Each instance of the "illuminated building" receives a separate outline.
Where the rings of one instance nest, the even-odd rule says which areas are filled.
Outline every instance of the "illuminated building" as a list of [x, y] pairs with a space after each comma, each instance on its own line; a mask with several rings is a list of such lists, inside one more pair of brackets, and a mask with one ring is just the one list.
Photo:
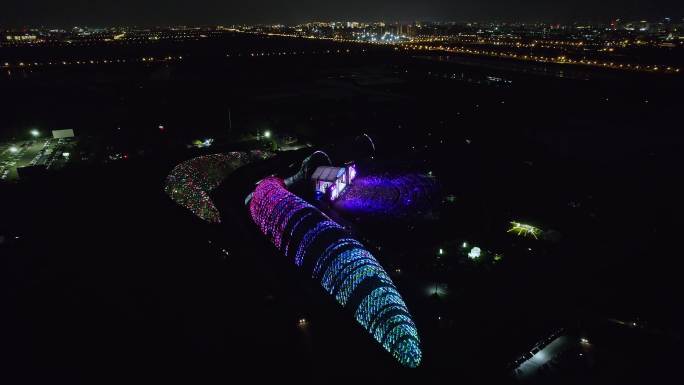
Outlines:
[[37, 40], [37, 36], [33, 35], [17, 35], [13, 36], [11, 35], [7, 35], [6, 38], [7, 41], [15, 41], [20, 42], [33, 41]]
[[285, 256], [292, 259], [295, 264], [320, 282], [326, 292], [333, 296], [339, 304], [352, 312], [356, 320], [389, 352], [404, 366], [417, 367], [420, 363], [422, 355], [416, 327], [406, 306], [391, 279], [372, 254], [346, 230], [305, 201], [288, 191], [281, 179], [270, 177], [260, 182], [254, 192], [249, 208], [252, 219], [260, 229]]
[[336, 200], [349, 185], [351, 185], [356, 175], [355, 165], [351, 164], [344, 167], [320, 166], [314, 172], [311, 178], [314, 182], [315, 190], [319, 193], [327, 197], [332, 201]]
[[52, 130], [52, 135], [54, 139], [73, 138], [75, 135], [73, 129], [63, 129], [61, 130]]

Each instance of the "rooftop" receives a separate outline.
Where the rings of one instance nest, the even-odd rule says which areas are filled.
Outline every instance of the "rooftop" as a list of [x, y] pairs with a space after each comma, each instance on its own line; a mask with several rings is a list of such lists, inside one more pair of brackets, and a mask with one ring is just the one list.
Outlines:
[[315, 171], [312, 176], [312, 180], [318, 180], [334, 182], [345, 173], [345, 168], [341, 167], [323, 166], [319, 166]]

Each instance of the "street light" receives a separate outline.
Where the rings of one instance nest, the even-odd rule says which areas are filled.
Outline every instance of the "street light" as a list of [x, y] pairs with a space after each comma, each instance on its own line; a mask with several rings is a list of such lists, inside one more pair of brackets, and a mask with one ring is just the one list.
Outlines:
[[18, 148], [15, 146], [13, 146], [9, 148], [9, 151], [12, 153], [16, 153], [18, 152]]
[[264, 133], [264, 137], [267, 139], [271, 138], [271, 131], [267, 130]]
[[34, 138], [38, 138], [36, 137], [40, 136], [40, 132], [36, 129], [32, 129], [30, 132], [30, 133]]

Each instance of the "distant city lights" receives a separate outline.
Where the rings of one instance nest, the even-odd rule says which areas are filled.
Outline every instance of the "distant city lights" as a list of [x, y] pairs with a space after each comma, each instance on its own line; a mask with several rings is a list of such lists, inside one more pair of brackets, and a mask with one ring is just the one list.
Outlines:
[[[69, 32], [65, 30], [59, 38], [43, 31], [39, 34], [25, 34], [9, 35], [0, 40], [0, 45], [5, 46], [73, 45], [90, 46], [97, 44], [153, 44], [161, 40], [180, 41], [222, 36], [226, 34], [239, 33], [334, 41], [366, 45], [384, 45], [393, 46], [395, 51], [437, 51], [451, 53], [564, 65], [589, 66], [627, 71], [676, 74], [681, 71], [668, 63], [654, 64], [642, 64], [619, 62], [630, 57], [622, 50], [639, 47], [647, 47], [671, 49], [684, 46], [684, 34], [673, 23], [664, 29], [654, 27], [658, 23], [637, 22], [612, 25], [578, 25], [552, 26], [556, 31], [566, 31], [561, 35], [550, 37], [545, 36], [548, 25], [540, 25], [520, 35], [519, 24], [510, 25], [497, 23], [479, 24], [458, 24], [464, 31], [457, 33], [449, 30], [454, 26], [438, 23], [367, 23], [349, 21], [345, 22], [321, 22], [292, 25], [245, 25], [237, 27], [218, 27], [209, 31], [186, 27], [151, 31], [144, 29], [114, 28], [107, 31], [93, 28], [80, 28]], [[87, 58], [58, 61], [53, 59], [41, 62], [16, 61], [0, 63], [5, 68], [43, 67], [57, 65], [92, 65], [137, 62], [149, 63], [183, 61], [183, 56], [166, 55], [158, 58], [148, 56], [136, 57]], [[282, 52], [230, 52], [225, 57], [249, 56], [254, 57], [307, 54], [366, 53], [367, 48], [356, 50], [321, 50]], [[639, 32], [638, 36], [625, 36], [624, 31]], [[601, 54], [587, 58], [586, 51]], [[537, 50], [546, 50], [548, 54], [539, 54]], [[665, 30], [667, 34], [664, 40], [662, 34]]]

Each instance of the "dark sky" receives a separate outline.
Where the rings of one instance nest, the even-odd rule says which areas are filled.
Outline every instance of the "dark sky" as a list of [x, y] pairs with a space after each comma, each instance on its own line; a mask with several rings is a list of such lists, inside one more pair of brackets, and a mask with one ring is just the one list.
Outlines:
[[577, 20], [590, 20], [605, 21], [615, 17], [636, 18], [653, 18], [667, 16], [680, 19], [684, 16], [684, 0], [571, 0], [559, 1], [525, 0], [344, 0], [337, 1], [307, 0], [54, 0], [0, 0], [0, 26], [25, 26], [30, 25], [61, 26], [86, 25], [91, 26], [136, 25], [264, 23], [292, 23], [316, 20], [402, 21], [425, 20], [453, 20], [458, 21], [477, 20], [534, 21], [559, 22]]

